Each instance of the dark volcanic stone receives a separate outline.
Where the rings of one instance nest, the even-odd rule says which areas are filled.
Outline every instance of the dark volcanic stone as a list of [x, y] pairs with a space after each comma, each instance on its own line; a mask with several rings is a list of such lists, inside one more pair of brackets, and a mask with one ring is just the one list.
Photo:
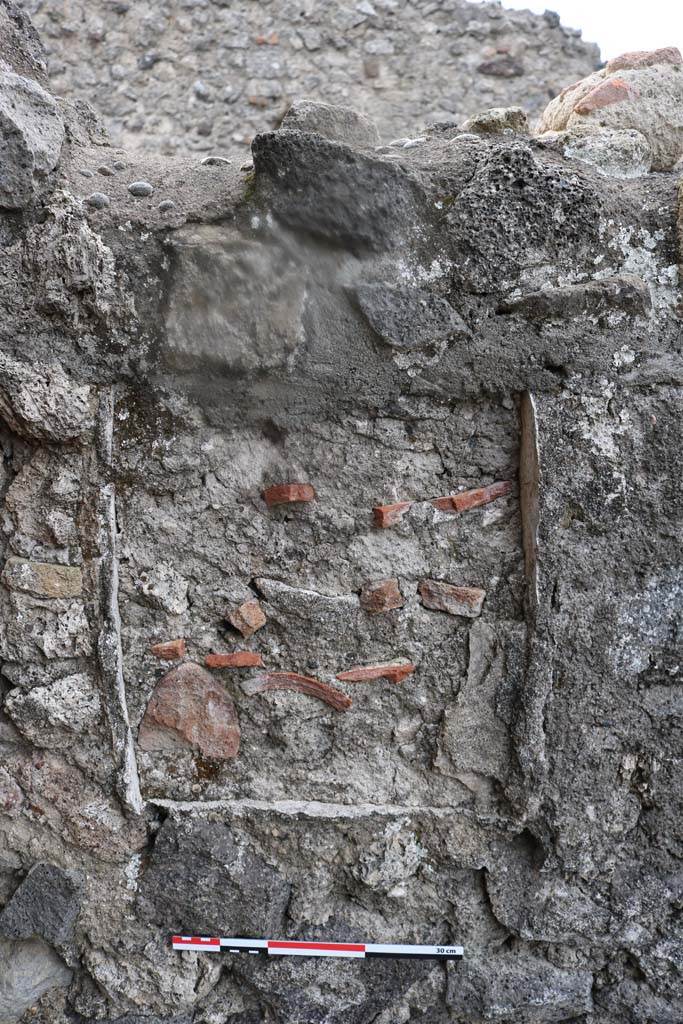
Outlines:
[[336, 244], [375, 250], [392, 248], [404, 242], [418, 226], [424, 199], [418, 185], [405, 172], [389, 163], [359, 152], [317, 135], [297, 131], [281, 130], [256, 136], [252, 146], [257, 185], [263, 187], [279, 218], [293, 228], [312, 233]]
[[83, 878], [77, 871], [65, 871], [53, 864], [37, 863], [31, 870], [0, 914], [0, 934], [11, 939], [28, 939], [38, 935], [53, 945], [58, 945], [69, 941], [72, 937], [80, 909], [83, 891]]
[[356, 296], [361, 309], [373, 329], [385, 343], [395, 348], [413, 350], [435, 345], [456, 335], [467, 335], [467, 329], [462, 319], [446, 300], [420, 289], [409, 287], [396, 288], [386, 284], [367, 284], [356, 287]]
[[502, 304], [500, 312], [518, 312], [530, 319], [542, 319], [556, 318], [569, 319], [583, 315], [597, 315], [613, 308], [634, 315], [646, 315], [650, 308], [651, 301], [648, 287], [642, 280], [632, 275], [620, 275], [601, 280], [532, 292]]
[[277, 935], [283, 933], [285, 912], [290, 894], [290, 884], [257, 853], [237, 830], [222, 822], [198, 820], [169, 820], [163, 826], [157, 837], [150, 866], [141, 883], [139, 905], [144, 914], [160, 924], [167, 933], [210, 935]]
[[510, 954], [484, 957], [469, 956], [449, 970], [447, 1001], [453, 1013], [452, 1024], [482, 1024], [492, 1020], [523, 1024], [547, 1024], [551, 1022], [572, 1020], [592, 1010], [592, 975], [586, 971], [570, 971], [559, 969], [540, 959]]

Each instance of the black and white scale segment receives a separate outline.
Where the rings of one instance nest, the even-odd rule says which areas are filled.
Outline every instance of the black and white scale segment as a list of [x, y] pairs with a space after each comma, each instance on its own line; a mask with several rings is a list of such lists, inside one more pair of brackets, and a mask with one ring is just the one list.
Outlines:
[[446, 945], [418, 945], [293, 941], [262, 939], [188, 936], [172, 936], [172, 948], [176, 950], [219, 952], [224, 949], [231, 953], [247, 952], [251, 954], [264, 953], [271, 955], [317, 956], [352, 958], [382, 957], [420, 959], [460, 959], [463, 955], [463, 947]]

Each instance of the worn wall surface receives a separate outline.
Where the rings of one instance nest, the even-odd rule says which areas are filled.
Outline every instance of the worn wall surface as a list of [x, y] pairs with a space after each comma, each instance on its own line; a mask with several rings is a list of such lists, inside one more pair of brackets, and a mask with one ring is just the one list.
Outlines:
[[[675, 650], [682, 581], [677, 559], [681, 308], [676, 172], [615, 180], [524, 132], [476, 133], [436, 127], [410, 149], [368, 150], [292, 129], [261, 133], [253, 143], [253, 172], [182, 156], [160, 159], [108, 147], [86, 109], [49, 95], [39, 46], [15, 8], [0, 5], [2, 166], [0, 329], [1, 510], [0, 658], [0, 1022], [44, 1024], [475, 1024], [483, 1021], [672, 1024], [680, 1020], [680, 683]], [[463, 944], [463, 962], [304, 960], [172, 952], [171, 933]], [[264, 666], [209, 668], [206, 656], [240, 652]], [[294, 484], [315, 489], [277, 494], [313, 500], [267, 503], [270, 487]], [[336, 675], [378, 664], [381, 678], [349, 683]], [[318, 681], [297, 690], [268, 687], [291, 672]], [[109, 167], [101, 193], [81, 172]]]
[[239, 4], [224, 0], [21, 0], [20, 6], [32, 16], [48, 49], [51, 92], [88, 101], [101, 114], [115, 142], [130, 148], [174, 153], [243, 151], [257, 132], [275, 128], [291, 102], [307, 96], [364, 110], [376, 119], [385, 141], [419, 131], [427, 121], [460, 120], [485, 107], [514, 102], [537, 114], [561, 87], [593, 71], [600, 61], [597, 46], [581, 40], [579, 31], [561, 26], [556, 15], [536, 16], [527, 11], [505, 11], [496, 3], [472, 4], [457, 0], [243, 0]]

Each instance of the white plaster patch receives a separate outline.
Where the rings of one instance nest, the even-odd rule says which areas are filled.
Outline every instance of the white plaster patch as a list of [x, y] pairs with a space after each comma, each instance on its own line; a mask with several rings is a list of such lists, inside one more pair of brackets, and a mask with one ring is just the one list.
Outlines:
[[[660, 229], [653, 233], [644, 228], [628, 226], [620, 228], [614, 236], [606, 241], [607, 247], [621, 257], [618, 267], [614, 265], [603, 267], [595, 276], [597, 280], [619, 273], [632, 274], [642, 279], [649, 287], [652, 304], [650, 329], [655, 330], [663, 317], [669, 315], [671, 310], [675, 308], [679, 300], [679, 277], [678, 268], [674, 265], [665, 264], [658, 256], [658, 251], [665, 240], [665, 232]], [[600, 229], [604, 237], [609, 234], [609, 228], [614, 226], [612, 221], [602, 222]]]
[[580, 400], [584, 415], [579, 425], [581, 436], [590, 443], [595, 450], [604, 457], [617, 461], [620, 455], [618, 439], [632, 431], [632, 419], [628, 409], [622, 409], [615, 415], [609, 411], [609, 404], [614, 394], [615, 385], [606, 381], [602, 396], [582, 396]]
[[124, 874], [126, 881], [126, 888], [133, 892], [137, 891], [138, 885], [138, 879], [141, 866], [142, 858], [140, 854], [134, 854], [127, 863], [124, 869]]
[[[673, 569], [661, 576], [651, 578], [643, 590], [632, 594], [624, 600], [618, 617], [615, 642], [609, 652], [615, 671], [634, 676], [644, 671], [656, 655], [657, 650], [668, 649], [674, 640], [676, 626], [683, 610], [683, 575], [680, 570]], [[676, 665], [669, 670], [672, 677], [678, 673], [680, 666]]]

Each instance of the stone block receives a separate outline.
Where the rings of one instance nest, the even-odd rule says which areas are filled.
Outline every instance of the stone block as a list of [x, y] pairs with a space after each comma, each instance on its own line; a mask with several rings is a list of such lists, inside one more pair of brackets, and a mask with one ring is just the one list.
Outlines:
[[60, 679], [46, 686], [35, 686], [26, 691], [16, 689], [10, 692], [5, 700], [5, 709], [22, 734], [39, 746], [58, 748], [70, 747], [77, 735], [91, 735], [100, 721], [101, 713], [101, 700], [92, 680], [86, 673], [78, 673]]
[[64, 988], [71, 983], [72, 973], [55, 953], [44, 942], [34, 939], [26, 941], [7, 941], [0, 938], [0, 1024], [17, 1024], [24, 1013], [36, 1004], [41, 997], [54, 988]]
[[46, 598], [60, 598], [64, 599], [80, 597], [82, 591], [82, 570], [78, 567], [31, 561], [15, 557], [11, 557], [6, 560], [1, 580], [8, 588]]
[[16, 433], [31, 440], [48, 441], [59, 443], [79, 441], [91, 430], [94, 422], [91, 387], [73, 383], [59, 365], [50, 366], [29, 364], [17, 361], [5, 354], [0, 353], [0, 415]]
[[282, 128], [304, 132], [314, 132], [334, 141], [359, 149], [369, 149], [379, 146], [381, 140], [376, 126], [367, 116], [350, 108], [312, 100], [301, 100], [294, 103], [287, 112], [282, 122]]
[[58, 946], [71, 941], [80, 909], [83, 894], [84, 880], [81, 874], [75, 871], [66, 871], [53, 864], [36, 863], [0, 913], [0, 935], [8, 939], [22, 940], [40, 937], [53, 946]]
[[474, 115], [464, 121], [461, 127], [463, 132], [473, 132], [485, 134], [497, 134], [507, 130], [526, 133], [529, 129], [526, 112], [520, 107], [504, 107], [500, 108], [490, 108]]
[[436, 580], [422, 580], [418, 588], [423, 605], [427, 608], [444, 612], [456, 616], [475, 618], [480, 614], [486, 594], [484, 590], [478, 588], [459, 586]]
[[538, 129], [539, 133], [570, 130], [582, 127], [591, 130], [637, 130], [648, 143], [652, 156], [652, 169], [656, 171], [670, 171], [683, 153], [683, 124], [680, 117], [680, 110], [683, 103], [683, 78], [680, 52], [673, 46], [648, 53], [625, 54], [609, 62], [606, 67], [565, 89], [549, 103], [541, 117]]
[[473, 954], [468, 956], [455, 968], [449, 969], [447, 1000], [454, 1024], [484, 1024], [488, 1022], [510, 1022], [516, 1024], [546, 1024], [577, 1019], [592, 1010], [592, 976], [590, 972], [562, 970], [537, 957], [493, 954], [482, 956]]
[[363, 284], [356, 287], [355, 292], [359, 306], [372, 328], [387, 345], [398, 350], [432, 350], [434, 353], [451, 339], [467, 337], [467, 329], [461, 317], [446, 300], [429, 292], [413, 287], [397, 287], [386, 284]]
[[23, 209], [33, 200], [44, 184], [47, 176], [58, 164], [65, 135], [64, 123], [55, 99], [35, 81], [16, 74], [4, 66], [0, 71], [0, 143], [3, 155], [0, 171], [0, 206], [9, 209]]
[[283, 935], [285, 927], [285, 914], [290, 895], [290, 886], [282, 874], [266, 862], [244, 835], [229, 824], [193, 816], [179, 819], [171, 818], [164, 823], [157, 836], [149, 866], [140, 883], [139, 907], [143, 914], [159, 924], [166, 935], [171, 933], [209, 935], [233, 934], [251, 936]]

